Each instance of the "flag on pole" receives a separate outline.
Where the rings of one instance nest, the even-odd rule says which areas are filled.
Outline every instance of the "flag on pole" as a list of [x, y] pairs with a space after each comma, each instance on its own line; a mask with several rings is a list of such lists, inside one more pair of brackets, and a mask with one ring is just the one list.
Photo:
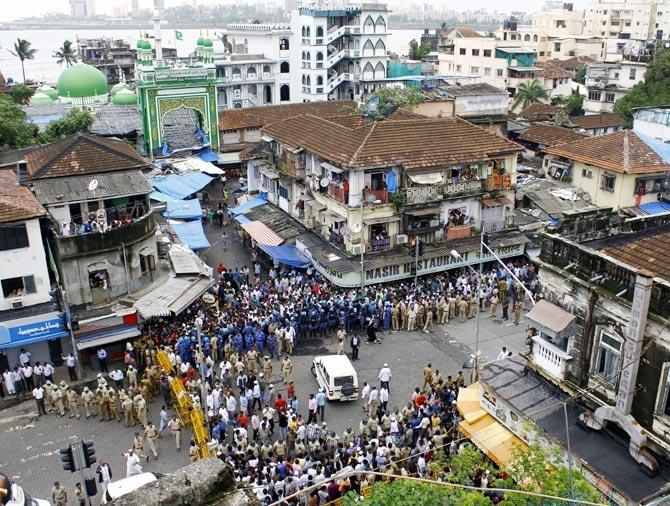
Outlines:
[[175, 30], [175, 39], [179, 41], [183, 40], [183, 35], [181, 31]]

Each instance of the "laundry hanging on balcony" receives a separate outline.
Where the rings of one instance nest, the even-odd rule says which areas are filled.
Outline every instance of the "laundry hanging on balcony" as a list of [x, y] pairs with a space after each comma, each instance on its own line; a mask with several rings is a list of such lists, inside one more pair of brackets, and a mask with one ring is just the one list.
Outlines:
[[390, 193], [395, 193], [397, 190], [397, 181], [396, 174], [392, 171], [390, 171], [386, 173], [386, 181], [387, 191]]

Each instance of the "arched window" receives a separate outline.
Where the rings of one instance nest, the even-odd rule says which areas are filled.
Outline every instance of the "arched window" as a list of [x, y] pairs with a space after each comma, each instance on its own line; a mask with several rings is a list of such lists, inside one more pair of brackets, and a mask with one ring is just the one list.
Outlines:
[[370, 80], [374, 78], [374, 69], [371, 63], [369, 61], [365, 66], [363, 70], [363, 79], [366, 80]]
[[321, 76], [317, 76], [316, 81], [316, 85], [318, 86], [322, 86], [323, 84], [323, 77]]
[[232, 70], [232, 78], [235, 79], [240, 79], [242, 73], [240, 68], [238, 67], [234, 67]]
[[533, 37], [533, 42], [537, 42], [538, 41], [538, 37], [536, 33]]
[[249, 67], [247, 70], [247, 78], [254, 79], [256, 78], [256, 68], [254, 67]]
[[302, 84], [303, 86], [306, 85], [306, 80], [307, 76], [303, 74], [302, 77]]
[[323, 38], [324, 34], [324, 30], [322, 26], [318, 26], [316, 29], [316, 37], [319, 38]]
[[308, 61], [311, 61], [311, 54], [308, 50], [307, 52], [306, 50], [304, 59]]
[[308, 75], [306, 78], [306, 84], [308, 87], [311, 86], [311, 77]]
[[290, 66], [288, 61], [282, 61], [280, 65], [280, 73], [289, 73], [290, 69]]
[[528, 42], [529, 41], [531, 40], [529, 33], [528, 35], [527, 33], [524, 37], [524, 41]]
[[280, 100], [281, 102], [285, 102], [290, 101], [290, 89], [289, 85], [285, 84], [280, 87]]
[[263, 94], [264, 104], [271, 104], [272, 102], [272, 87], [269, 85], [264, 85], [264, 92]]
[[289, 39], [287, 38], [281, 38], [279, 42], [279, 49], [282, 50], [289, 50]]
[[375, 25], [373, 20], [372, 20], [371, 16], [368, 16], [365, 20], [363, 30], [364, 33], [374, 33], [375, 29]]
[[306, 27], [304, 26], [302, 26], [301, 33], [302, 37], [305, 38], [306, 36]]
[[386, 48], [384, 43], [382, 39], [379, 39], [375, 45], [375, 56], [385, 56], [386, 52]]
[[308, 25], [306, 28], [306, 38], [312, 37], [311, 36], [311, 29]]
[[380, 15], [375, 22], [375, 33], [385, 33], [387, 28], [385, 19]]
[[263, 68], [263, 74], [269, 74], [271, 72], [271, 68], [270, 65], [264, 65]]
[[374, 45], [370, 39], [368, 39], [365, 43], [363, 47], [363, 56], [373, 56], [375, 53]]
[[380, 62], [378, 62], [375, 68], [374, 75], [375, 75], [375, 79], [384, 79], [386, 76], [385, 68], [383, 64]]

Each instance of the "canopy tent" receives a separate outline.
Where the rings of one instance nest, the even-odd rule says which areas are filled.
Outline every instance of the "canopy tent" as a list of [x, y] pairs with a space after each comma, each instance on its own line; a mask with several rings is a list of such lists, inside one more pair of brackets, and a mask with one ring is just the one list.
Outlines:
[[198, 199], [192, 199], [190, 200], [178, 200], [168, 201], [166, 211], [162, 214], [166, 217], [172, 219], [191, 219], [196, 218], [200, 219], [202, 216], [202, 210]]
[[311, 263], [309, 259], [293, 245], [287, 245], [271, 246], [259, 243], [259, 247], [269, 255], [280, 263], [297, 268], [307, 268]]
[[195, 250], [210, 247], [210, 244], [204, 233], [201, 221], [197, 220], [171, 224], [171, 227], [178, 236], [182, 243]]
[[284, 240], [276, 234], [261, 221], [256, 220], [254, 221], [250, 221], [246, 223], [241, 223], [242, 228], [249, 234], [254, 241], [260, 245], [279, 246]]
[[158, 191], [154, 191], [149, 195], [150, 199], [156, 201], [165, 203], [170, 201], [179, 200], [174, 197], [170, 196]]
[[[206, 161], [200, 157], [189, 157], [181, 159], [171, 159], [167, 161], [178, 171], [181, 173], [194, 172], [200, 172], [212, 175], [220, 175], [224, 173], [223, 170], [213, 165], [210, 161]], [[212, 155], [214, 154], [210, 151]]]
[[219, 160], [219, 155], [216, 154], [212, 152], [211, 148], [208, 147], [204, 149], [198, 155], [200, 159], [206, 162], [218, 162]]
[[153, 177], [150, 181], [153, 187], [163, 194], [176, 199], [183, 199], [199, 191], [209, 184], [214, 179], [210, 176], [199, 172], [187, 172], [179, 175], [169, 175]]
[[267, 201], [263, 199], [257, 197], [248, 201], [247, 202], [237, 206], [238, 207], [229, 208], [229, 211], [234, 215], [238, 215], [243, 214], [256, 207], [263, 205], [267, 203]]

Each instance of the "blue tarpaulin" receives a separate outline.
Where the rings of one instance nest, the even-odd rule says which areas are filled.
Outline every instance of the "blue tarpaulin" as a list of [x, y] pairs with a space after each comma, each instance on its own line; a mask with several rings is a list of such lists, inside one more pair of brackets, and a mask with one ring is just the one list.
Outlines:
[[211, 162], [215, 162], [219, 161], [219, 156], [212, 152], [210, 148], [204, 148], [199, 154], [200, 159], [204, 161]]
[[202, 219], [202, 210], [198, 199], [192, 199], [190, 200], [178, 200], [168, 201], [166, 211], [162, 214], [169, 219], [191, 219], [195, 218]]
[[267, 246], [269, 245], [258, 244], [259, 247], [274, 259], [283, 264], [298, 268], [307, 268], [311, 263], [309, 259], [293, 245]]
[[250, 222], [250, 221], [244, 214], [240, 214], [235, 217], [235, 220], [242, 224]]
[[182, 243], [194, 250], [210, 247], [210, 244], [204, 233], [201, 221], [197, 220], [191, 221], [171, 224], [171, 227], [178, 236]]
[[214, 178], [200, 172], [187, 172], [179, 175], [175, 174], [151, 178], [150, 183], [160, 192], [171, 197], [178, 199], [183, 199], [199, 191], [210, 183]]
[[662, 201], [657, 202], [649, 203], [638, 206], [649, 215], [655, 215], [670, 212], [670, 203]]
[[167, 202], [177, 200], [176, 198], [162, 193], [158, 191], [153, 191], [149, 196], [151, 200], [162, 202]]
[[390, 172], [386, 173], [386, 181], [387, 189], [389, 193], [395, 193], [397, 190], [396, 176], [394, 172], [390, 171]]
[[250, 200], [245, 203], [233, 208], [229, 208], [229, 210], [233, 215], [243, 214], [252, 209], [259, 206], [267, 203], [267, 201], [263, 199], [259, 198], [255, 198]]

